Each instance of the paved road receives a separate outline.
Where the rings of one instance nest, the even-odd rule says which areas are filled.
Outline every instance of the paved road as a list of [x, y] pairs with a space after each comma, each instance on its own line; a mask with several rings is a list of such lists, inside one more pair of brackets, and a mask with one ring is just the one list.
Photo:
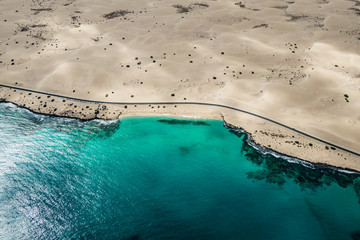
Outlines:
[[197, 105], [212, 106], [217, 107], [224, 108], [240, 112], [257, 117], [258, 118], [271, 122], [275, 124], [291, 130], [300, 134], [316, 140], [336, 148], [355, 155], [360, 156], [360, 153], [355, 152], [351, 150], [347, 149], [316, 137], [286, 125], [279, 122], [263, 116], [244, 110], [237, 108], [225, 105], [212, 103], [194, 102], [122, 102], [100, 101], [83, 99], [65, 96], [49, 93], [28, 89], [1, 84], [0, 83], [0, 87], [5, 87], [18, 90], [47, 95], [62, 98], [76, 101], [92, 103], [101, 104], [129, 105], [146, 105], [150, 104], [157, 105], [161, 104], [164, 105]]

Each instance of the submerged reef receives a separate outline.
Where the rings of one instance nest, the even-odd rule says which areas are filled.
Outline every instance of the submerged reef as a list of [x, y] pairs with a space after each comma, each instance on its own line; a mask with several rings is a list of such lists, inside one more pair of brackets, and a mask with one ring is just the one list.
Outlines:
[[250, 138], [248, 134], [235, 130], [231, 129], [230, 132], [244, 139], [244, 142], [241, 151], [245, 155], [246, 159], [259, 166], [259, 170], [246, 173], [249, 179], [266, 181], [267, 182], [281, 186], [290, 181], [298, 184], [302, 191], [306, 190], [315, 191], [320, 188], [323, 188], [332, 184], [338, 184], [341, 188], [353, 187], [359, 199], [360, 204], [360, 174], [351, 174], [343, 172], [330, 168], [321, 166], [307, 167], [302, 164], [287, 161], [285, 158], [277, 157], [271, 154], [261, 152], [250, 145]]
[[354, 189], [356, 193], [356, 195], [357, 195], [359, 199], [359, 204], [360, 202], [360, 177], [354, 180]]
[[205, 121], [194, 120], [190, 120], [174, 119], [159, 119], [158, 122], [170, 124], [175, 125], [198, 125], [209, 126], [209, 123], [203, 122]]

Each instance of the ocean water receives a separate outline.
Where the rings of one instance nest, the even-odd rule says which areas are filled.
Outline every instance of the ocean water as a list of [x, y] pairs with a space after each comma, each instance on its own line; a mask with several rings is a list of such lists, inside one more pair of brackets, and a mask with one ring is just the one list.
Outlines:
[[269, 155], [265, 155], [251, 147], [246, 141], [247, 135], [225, 128], [221, 121], [160, 118], [130, 118], [119, 121], [82, 121], [38, 115], [10, 104], [0, 104], [0, 239], [187, 239], [274, 239], [278, 240], [313, 239], [360, 239], [360, 176], [342, 173], [327, 169], [312, 169]]

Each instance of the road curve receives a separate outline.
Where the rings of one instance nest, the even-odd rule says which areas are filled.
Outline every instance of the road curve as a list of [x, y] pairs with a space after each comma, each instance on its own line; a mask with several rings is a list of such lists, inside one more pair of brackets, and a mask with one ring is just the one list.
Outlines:
[[28, 89], [1, 84], [0, 83], [0, 87], [5, 87], [17, 90], [25, 91], [35, 93], [47, 95], [76, 101], [92, 103], [103, 104], [127, 105], [146, 105], [150, 104], [159, 105], [159, 104], [166, 105], [197, 105], [212, 106], [217, 107], [224, 108], [240, 112], [257, 117], [258, 118], [268, 121], [303, 135], [336, 148], [355, 155], [360, 157], [360, 153], [355, 152], [351, 150], [347, 149], [316, 137], [291, 127], [279, 122], [263, 116], [244, 110], [237, 108], [225, 105], [212, 103], [194, 102], [122, 102], [100, 101], [83, 99], [65, 96]]

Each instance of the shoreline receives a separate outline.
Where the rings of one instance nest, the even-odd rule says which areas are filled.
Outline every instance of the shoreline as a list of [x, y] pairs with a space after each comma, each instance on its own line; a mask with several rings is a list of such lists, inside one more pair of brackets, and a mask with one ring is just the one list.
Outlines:
[[265, 146], [261, 145], [253, 140], [250, 133], [247, 132], [243, 129], [234, 127], [236, 128], [229, 127], [225, 125], [226, 128], [236, 131], [240, 131], [243, 134], [245, 134], [245, 140], [250, 146], [258, 151], [264, 155], [270, 155], [276, 158], [280, 158], [284, 160], [290, 164], [294, 163], [295, 164], [299, 164], [307, 168], [321, 170], [323, 169], [332, 170], [343, 173], [348, 174], [360, 175], [360, 171], [355, 170], [347, 168], [338, 167], [331, 165], [323, 163], [316, 163], [285, 154], [271, 149], [266, 148]]
[[[28, 89], [17, 87], [0, 84], [0, 88], [4, 87], [5, 88], [14, 89], [27, 92], [50, 96], [67, 99], [80, 102], [89, 103], [93, 103], [103, 105], [109, 104], [114, 105], [126, 105], [124, 106], [131, 105], [173, 105], [200, 105], [216, 107], [225, 108], [254, 116], [263, 120], [265, 120], [298, 133], [329, 145], [340, 149], [345, 151], [356, 155], [360, 157], [360, 153], [355, 152], [337, 145], [318, 138], [289, 126], [269, 118], [248, 111], [233, 107], [225, 105], [214, 103], [192, 102], [113, 102], [93, 100], [89, 100], [71, 97], [65, 96]], [[84, 120], [90, 120], [98, 118], [96, 117], [88, 119], [84, 119], [80, 117], [73, 117]], [[51, 115], [58, 116], [62, 117], [63, 115], [59, 115], [55, 114], [48, 114]], [[225, 123], [224, 116], [221, 113], [221, 117]], [[131, 116], [135, 116], [137, 114], [132, 112]], [[193, 118], [197, 118], [199, 116], [192, 116]], [[121, 118], [121, 114], [117, 117], [117, 118]], [[231, 123], [227, 123], [231, 126]], [[166, 115], [167, 113], [161, 114]], [[1, 103], [2, 98], [0, 98]], [[11, 102], [15, 104], [15, 102]], [[168, 113], [170, 115], [172, 113]], [[232, 126], [236, 128], [236, 126]]]
[[[69, 110], [55, 113], [51, 109], [43, 108], [39, 109], [28, 107], [25, 102], [29, 101], [26, 97], [22, 99], [18, 96], [18, 98], [8, 100], [4, 94], [4, 89], [11, 90], [11, 86], [0, 85], [0, 96], [1, 102], [6, 102], [11, 103], [21, 108], [24, 108], [36, 114], [41, 114], [49, 116], [66, 117], [85, 121], [97, 119], [110, 120], [120, 119], [126, 117], [135, 117], [139, 116], [143, 117], [150, 116], [181, 117], [185, 117], [191, 119], [209, 119], [222, 120], [225, 127], [246, 134], [248, 143], [263, 154], [270, 154], [276, 157], [282, 158], [289, 162], [287, 158], [294, 160], [299, 164], [305, 165], [309, 164], [320, 169], [324, 168], [333, 169], [350, 174], [360, 174], [360, 168], [353, 168], [346, 165], [312, 160], [311, 158], [303, 158], [296, 154], [289, 154], [288, 152], [279, 150], [270, 146], [272, 145], [266, 145], [269, 139], [261, 137], [257, 133], [263, 131], [258, 129], [254, 131], [248, 130], [240, 124], [233, 124], [231, 121], [232, 116], [227, 120], [229, 114], [224, 115], [226, 111], [213, 112], [211, 113], [198, 112], [198, 114], [190, 114], [180, 109], [182, 104], [188, 107], [193, 104], [188, 102], [180, 103], [132, 103], [118, 103], [118, 105], [125, 106], [148, 105], [154, 105], [160, 107], [160, 105], [172, 105], [178, 108], [176, 111], [168, 111], [164, 108], [155, 108], [154, 112], [146, 111], [142, 111], [130, 110], [124, 107], [121, 112], [116, 106], [107, 107], [116, 104], [103, 102], [100, 105], [106, 106], [105, 110], [99, 110], [104, 111], [111, 109], [117, 109], [120, 113], [114, 117], [107, 114], [95, 114], [81, 115], [74, 111], [70, 113]], [[359, 154], [308, 134], [287, 126], [283, 124], [272, 121], [263, 116], [257, 121], [268, 121], [266, 124], [275, 125], [275, 129], [284, 128], [284, 125], [288, 130], [301, 135], [295, 139], [303, 139], [310, 138], [319, 142], [319, 144], [326, 144], [332, 146], [336, 151], [340, 151], [354, 155], [355, 159], [359, 158]], [[35, 98], [45, 95], [60, 99], [64, 98], [73, 101], [69, 104], [92, 104], [99, 105], [100, 101], [84, 100], [78, 100], [64, 96], [19, 88], [20, 87], [13, 87], [22, 94], [24, 92], [34, 92], [40, 95]], [[279, 141], [285, 135], [279, 134], [274, 134], [276, 141]], [[287, 147], [290, 152], [299, 147], [298, 146]], [[215, 104], [207, 107], [219, 108], [220, 104]], [[242, 114], [247, 114], [247, 111], [241, 111]], [[259, 117], [255, 114], [250, 117]], [[230, 110], [235, 108], [229, 107]]]
[[238, 132], [245, 135], [245, 141], [253, 148], [257, 151], [264, 155], [270, 155], [278, 159], [284, 160], [290, 164], [299, 164], [307, 168], [320, 170], [324, 169], [329, 170], [333, 170], [341, 173], [353, 175], [360, 175], [360, 171], [355, 170], [347, 168], [344, 168], [322, 163], [316, 163], [285, 154], [268, 148], [254, 141], [250, 133], [241, 127], [237, 127], [233, 125], [228, 123], [224, 120], [211, 118], [204, 118], [197, 116], [188, 116], [184, 115], [182, 116], [178, 116], [170, 114], [148, 115], [134, 115], [120, 116], [116, 119], [105, 119], [99, 118], [87, 119], [83, 119], [75, 117], [59, 116], [59, 115], [43, 113], [36, 112], [26, 107], [20, 106], [12, 102], [4, 101], [0, 103], [7, 103], [12, 104], [21, 109], [27, 110], [34, 114], [47, 116], [49, 117], [53, 117], [68, 118], [84, 122], [96, 120], [109, 121], [121, 121], [122, 119], [138, 117], [163, 117], [179, 119], [194, 120], [219, 120], [223, 122], [226, 129], [232, 130]]

